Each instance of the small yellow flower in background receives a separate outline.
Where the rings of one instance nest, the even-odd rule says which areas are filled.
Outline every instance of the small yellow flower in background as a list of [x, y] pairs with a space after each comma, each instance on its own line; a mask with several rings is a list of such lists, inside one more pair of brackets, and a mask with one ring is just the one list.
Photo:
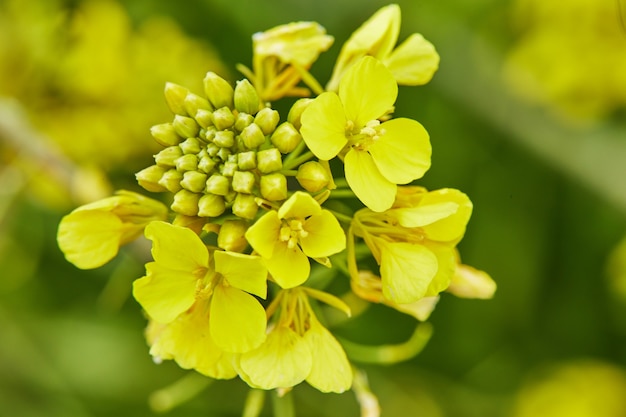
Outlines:
[[379, 119], [392, 109], [397, 96], [397, 85], [392, 75], [380, 61], [371, 57], [364, 57], [347, 71], [341, 81], [338, 94], [327, 92], [320, 95], [302, 113], [302, 137], [311, 151], [321, 160], [329, 160], [338, 155], [344, 160], [346, 181], [359, 199], [372, 210], [380, 212], [390, 208], [394, 200], [398, 184], [406, 184], [423, 176], [430, 166], [431, 147], [428, 133], [418, 121], [405, 118], [397, 118], [380, 123]]
[[399, 33], [401, 13], [398, 5], [392, 4], [382, 8], [358, 28], [344, 44], [335, 65], [332, 76], [326, 87], [327, 91], [336, 91], [345, 72], [363, 56], [370, 55], [380, 60], [392, 73], [398, 84], [405, 85], [422, 85], [427, 83], [431, 80], [439, 65], [439, 57], [433, 45], [421, 35], [416, 33], [409, 36], [402, 44], [395, 48]]
[[[343, 392], [350, 388], [352, 381], [352, 370], [342, 347], [327, 329], [318, 320], [311, 307], [308, 299], [312, 292], [303, 287], [291, 290], [282, 290], [275, 300], [275, 304], [280, 304], [279, 318], [271, 325], [267, 340], [260, 347], [239, 356], [236, 361], [236, 367], [242, 379], [252, 386], [263, 389], [290, 388], [305, 380], [314, 387], [323, 392]], [[335, 298], [334, 303], [343, 303]], [[325, 294], [323, 298], [329, 298], [330, 294]]]
[[134, 240], [142, 234], [147, 224], [156, 220], [165, 220], [169, 214], [166, 206], [157, 201], [129, 191], [118, 191], [117, 195], [82, 206], [76, 209], [62, 219], [59, 225], [57, 239], [60, 247], [69, 262], [82, 269], [92, 269], [103, 265], [112, 259], [118, 253], [119, 247]]
[[248, 229], [245, 236], [254, 250], [262, 256], [269, 271], [276, 282], [283, 288], [290, 288], [300, 285], [306, 281], [309, 276], [310, 268], [308, 256], [330, 266], [327, 257], [344, 250], [346, 245], [345, 234], [336, 218], [327, 210], [322, 209], [318, 202], [309, 194], [302, 192], [296, 192], [282, 205], [278, 211], [272, 210], [263, 215], [259, 220]]
[[159, 323], [170, 324], [191, 308], [201, 309], [205, 300], [207, 304], [200, 316], [186, 319], [203, 320], [215, 345], [227, 352], [244, 352], [256, 347], [265, 340], [266, 317], [263, 307], [251, 294], [265, 299], [267, 290], [266, 283], [267, 272], [259, 257], [217, 250], [210, 254], [208, 249], [197, 235], [189, 229], [162, 222], [152, 222], [146, 227], [145, 236], [153, 241], [152, 253], [155, 261], [146, 265], [147, 275], [135, 281], [132, 293], [151, 319]]

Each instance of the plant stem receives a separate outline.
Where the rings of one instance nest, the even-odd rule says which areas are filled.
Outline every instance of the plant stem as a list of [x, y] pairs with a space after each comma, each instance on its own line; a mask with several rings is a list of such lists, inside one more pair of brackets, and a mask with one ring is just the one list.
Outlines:
[[277, 390], [272, 391], [272, 400], [274, 412], [274, 417], [296, 417], [294, 401], [293, 400], [293, 395], [291, 391], [287, 392], [281, 396]]

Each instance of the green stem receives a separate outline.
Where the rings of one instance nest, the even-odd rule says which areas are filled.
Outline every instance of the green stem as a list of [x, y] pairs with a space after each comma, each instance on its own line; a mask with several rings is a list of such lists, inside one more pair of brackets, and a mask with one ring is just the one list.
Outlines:
[[263, 409], [265, 398], [265, 391], [257, 389], [251, 389], [248, 394], [245, 401], [244, 410], [242, 417], [259, 417]]
[[285, 162], [284, 160], [283, 165], [283, 169], [288, 170], [292, 169], [309, 160], [314, 157], [314, 156], [313, 152], [308, 151], [303, 154], [295, 158]]
[[272, 391], [272, 400], [274, 412], [274, 417], [296, 417], [295, 409], [295, 405], [293, 399], [293, 395], [291, 391], [287, 392], [281, 396], [277, 390]]
[[343, 214], [333, 210], [327, 209], [329, 211], [339, 220], [345, 223], [350, 224], [352, 223], [353, 219], [351, 216]]
[[352, 198], [356, 197], [353, 191], [349, 189], [337, 189], [332, 191], [329, 198]]

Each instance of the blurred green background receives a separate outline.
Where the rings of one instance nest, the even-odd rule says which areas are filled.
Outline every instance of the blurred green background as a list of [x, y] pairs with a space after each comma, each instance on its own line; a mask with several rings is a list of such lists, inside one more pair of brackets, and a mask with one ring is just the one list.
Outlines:
[[[535, 0], [409, 0], [399, 2], [403, 10], [400, 41], [417, 31], [434, 43], [441, 57], [440, 70], [426, 87], [401, 87], [395, 115], [418, 119], [431, 133], [434, 166], [419, 183], [431, 188], [455, 187], [469, 194], [475, 211], [460, 249], [464, 262], [487, 271], [499, 285], [494, 300], [463, 300], [444, 294], [431, 318], [435, 333], [422, 353], [410, 361], [391, 366], [363, 366], [386, 416], [455, 417], [626, 416], [626, 242], [626, 65], [626, 3], [616, 0], [539, 1]], [[235, 63], [251, 64], [251, 34], [291, 21], [314, 20], [323, 25], [336, 41], [311, 70], [324, 83], [343, 41], [385, 1], [336, 0], [256, 2], [249, 0], [128, 1], [117, 3], [0, 0], [0, 416], [156, 416], [148, 401], [151, 394], [188, 374], [173, 363], [153, 365], [143, 337], [144, 317], [129, 293], [131, 281], [142, 275], [147, 253], [140, 245], [125, 249], [113, 263], [94, 271], [80, 271], [65, 261], [55, 242], [59, 219], [74, 207], [119, 187], [139, 191], [132, 174], [150, 163], [154, 147], [148, 127], [170, 120], [161, 90], [167, 80], [198, 90], [208, 69], [236, 81]], [[213, 382], [189, 401], [164, 414], [170, 416], [240, 416], [247, 387], [242, 381]], [[410, 336], [413, 321], [378, 305], [338, 332], [362, 343], [398, 343]], [[323, 395], [304, 384], [294, 389], [298, 416], [359, 416], [354, 394]], [[201, 389], [204, 379], [187, 381]]]

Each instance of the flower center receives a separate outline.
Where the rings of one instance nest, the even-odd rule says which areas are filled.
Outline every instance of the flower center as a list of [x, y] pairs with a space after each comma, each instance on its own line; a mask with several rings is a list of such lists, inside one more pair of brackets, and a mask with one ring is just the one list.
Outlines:
[[283, 225], [280, 230], [280, 240], [287, 243], [289, 249], [295, 248], [299, 241], [299, 239], [304, 238], [308, 236], [308, 232], [303, 228], [304, 221], [299, 219], [291, 219], [283, 221]]
[[348, 121], [346, 128], [347, 132], [349, 125], [352, 129], [349, 131], [354, 133], [350, 134], [349, 145], [354, 149], [367, 151], [369, 147], [379, 139], [385, 133], [384, 129], [380, 129], [380, 120], [371, 120], [357, 132], [355, 132], [354, 125], [353, 121]]

